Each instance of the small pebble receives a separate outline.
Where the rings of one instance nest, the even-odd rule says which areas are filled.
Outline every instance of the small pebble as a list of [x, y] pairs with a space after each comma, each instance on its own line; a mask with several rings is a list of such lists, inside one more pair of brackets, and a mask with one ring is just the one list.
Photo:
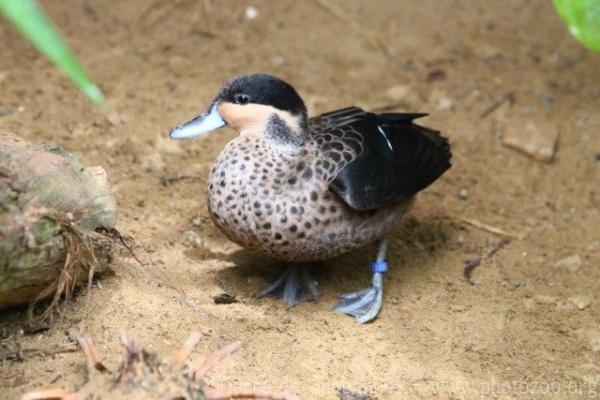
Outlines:
[[9, 107], [0, 109], [0, 117], [4, 117], [12, 115], [17, 113], [21, 113], [25, 110], [25, 106], [18, 106], [14, 107]]
[[535, 300], [532, 298], [527, 298], [523, 300], [523, 303], [526, 310], [532, 310], [535, 308], [536, 304]]
[[344, 387], [337, 387], [336, 390], [339, 399], [342, 400], [376, 400], [376, 398], [368, 394], [363, 393], [354, 391]]
[[591, 305], [592, 301], [592, 300], [591, 296], [585, 295], [576, 295], [568, 298], [567, 301], [572, 304], [576, 306], [579, 310], [583, 310]]
[[434, 89], [431, 93], [429, 99], [430, 104], [431, 104], [439, 110], [442, 111], [449, 110], [453, 108], [453, 101], [448, 95], [446, 91], [441, 89]]
[[386, 91], [386, 96], [390, 99], [396, 101], [398, 101], [403, 99], [408, 95], [410, 90], [409, 86], [403, 85], [397, 85], [392, 87]]
[[458, 197], [463, 200], [467, 200], [469, 196], [469, 192], [468, 189], [463, 188], [462, 190], [461, 188], [458, 194]]
[[148, 152], [147, 154], [143, 155], [140, 161], [142, 167], [145, 171], [152, 172], [156, 172], [162, 170], [166, 165], [162, 157], [159, 153], [153, 152]]
[[553, 96], [547, 92], [541, 92], [537, 94], [537, 96], [538, 100], [545, 105], [550, 105], [554, 100]]
[[450, 98], [446, 97], [443, 97], [439, 99], [438, 98], [437, 109], [441, 111], [450, 110], [453, 106], [453, 102]]
[[285, 58], [280, 54], [274, 54], [271, 58], [271, 63], [274, 65], [281, 65], [285, 62]]
[[538, 220], [533, 217], [530, 216], [525, 218], [525, 223], [530, 226], [534, 227], [538, 225]]
[[574, 304], [566, 300], [559, 300], [557, 303], [557, 309], [570, 312], [575, 311], [577, 308]]
[[557, 332], [561, 334], [562, 335], [568, 335], [570, 331], [569, 327], [563, 324], [558, 324], [555, 328]]
[[556, 52], [552, 52], [547, 58], [549, 62], [554, 63], [558, 62], [561, 58], [560, 54]]
[[533, 298], [534, 301], [538, 304], [552, 304], [556, 303], [557, 299], [556, 297], [545, 295], [535, 295]]
[[572, 273], [576, 272], [582, 267], [583, 261], [579, 254], [576, 254], [569, 256], [558, 261], [554, 264], [554, 268], [561, 269], [565, 269]]
[[236, 299], [236, 295], [234, 293], [233, 295], [228, 293], [223, 293], [219, 295], [213, 296], [213, 300], [214, 304], [231, 304], [240, 302]]
[[558, 134], [556, 127], [551, 125], [547, 122], [540, 122], [528, 121], [523, 123], [520, 119], [515, 119], [507, 128], [503, 136], [502, 141], [503, 145], [523, 153], [533, 159], [542, 162], [553, 162], [557, 146]]
[[446, 70], [440, 69], [442, 68], [438, 68], [430, 71], [427, 76], [426, 81], [429, 83], [440, 80], [445, 80], [447, 75], [445, 71]]
[[255, 7], [251, 6], [247, 6], [245, 10], [245, 18], [248, 20], [253, 20], [257, 19], [259, 15], [259, 12]]
[[185, 237], [188, 243], [197, 248], [203, 248], [204, 246], [204, 242], [202, 238], [196, 232], [189, 230], [184, 233], [184, 237]]
[[107, 116], [108, 121], [114, 126], [116, 126], [122, 124], [124, 121], [123, 117], [120, 114], [116, 112], [110, 112]]
[[515, 314], [513, 310], [509, 309], [505, 311], [503, 316], [502, 325], [501, 324], [500, 328], [508, 328], [512, 322], [513, 319]]
[[600, 352], [600, 331], [590, 331], [588, 335], [588, 338], [591, 349], [595, 352]]
[[577, 332], [578, 336], [583, 339], [588, 341], [590, 349], [595, 352], [600, 352], [600, 330], [594, 329], [579, 329]]
[[192, 220], [192, 225], [196, 226], [196, 227], [204, 225], [204, 222], [202, 216], [199, 215], [199, 216], [194, 217]]

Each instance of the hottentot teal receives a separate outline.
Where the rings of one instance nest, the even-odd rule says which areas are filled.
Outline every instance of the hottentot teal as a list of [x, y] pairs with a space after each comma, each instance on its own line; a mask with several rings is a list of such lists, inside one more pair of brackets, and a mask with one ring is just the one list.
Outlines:
[[386, 254], [387, 236], [397, 225], [418, 192], [426, 188], [450, 168], [451, 153], [448, 141], [436, 131], [417, 125], [412, 121], [426, 114], [370, 113], [356, 107], [349, 107], [308, 118], [304, 102], [292, 86], [272, 75], [254, 74], [232, 79], [222, 88], [205, 113], [171, 131], [170, 138], [186, 139], [206, 134], [227, 125], [240, 134], [227, 144], [215, 162], [210, 172], [207, 192], [210, 215], [218, 228], [231, 240], [244, 247], [287, 262], [288, 267], [281, 277], [259, 294], [282, 297], [289, 306], [319, 297], [319, 291], [306, 266], [308, 262], [328, 259], [372, 243], [376, 245], [376, 257], [371, 267], [373, 274], [372, 285], [366, 289], [341, 296], [334, 310], [353, 315], [360, 324], [375, 319], [382, 305], [383, 273], [387, 271]]

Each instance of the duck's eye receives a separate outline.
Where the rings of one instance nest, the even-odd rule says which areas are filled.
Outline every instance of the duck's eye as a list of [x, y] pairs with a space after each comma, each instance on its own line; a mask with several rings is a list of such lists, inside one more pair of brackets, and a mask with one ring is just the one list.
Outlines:
[[244, 105], [250, 102], [250, 98], [247, 94], [239, 93], [234, 95], [234, 102], [237, 104]]

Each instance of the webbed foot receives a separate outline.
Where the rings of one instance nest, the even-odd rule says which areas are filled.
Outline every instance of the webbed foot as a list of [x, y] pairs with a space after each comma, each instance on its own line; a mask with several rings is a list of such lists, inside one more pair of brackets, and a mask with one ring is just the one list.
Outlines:
[[385, 260], [387, 249], [387, 241], [383, 240], [378, 245], [376, 261], [371, 266], [372, 274], [372, 285], [365, 289], [359, 291], [341, 295], [339, 301], [334, 308], [334, 311], [351, 315], [355, 318], [356, 322], [362, 324], [374, 320], [378, 314], [382, 307], [383, 289], [383, 274], [388, 271], [388, 266]]
[[357, 320], [355, 321], [361, 324], [373, 320], [378, 314], [382, 306], [382, 298], [383, 292], [382, 281], [383, 273], [374, 273], [372, 286], [368, 288], [359, 291], [341, 295], [339, 301], [334, 308], [334, 311], [351, 315]]
[[300, 265], [290, 265], [275, 282], [270, 285], [257, 294], [258, 298], [269, 296], [278, 298], [282, 298], [284, 302], [288, 307], [292, 307], [303, 302], [311, 300], [317, 300], [320, 296], [320, 292], [315, 281], [312, 278], [306, 266]]

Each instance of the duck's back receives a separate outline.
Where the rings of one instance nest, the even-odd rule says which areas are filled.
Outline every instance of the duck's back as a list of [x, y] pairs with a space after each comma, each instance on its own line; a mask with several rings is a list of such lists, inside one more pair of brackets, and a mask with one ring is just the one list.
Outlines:
[[379, 114], [369, 113], [355, 107], [351, 107], [313, 117], [309, 123], [312, 135], [322, 150], [323, 158], [333, 165], [330, 180], [330, 187], [352, 208], [360, 211], [377, 209], [395, 202], [408, 199], [431, 184], [450, 168], [451, 155], [448, 140], [433, 130], [413, 123], [413, 120], [426, 114]]

